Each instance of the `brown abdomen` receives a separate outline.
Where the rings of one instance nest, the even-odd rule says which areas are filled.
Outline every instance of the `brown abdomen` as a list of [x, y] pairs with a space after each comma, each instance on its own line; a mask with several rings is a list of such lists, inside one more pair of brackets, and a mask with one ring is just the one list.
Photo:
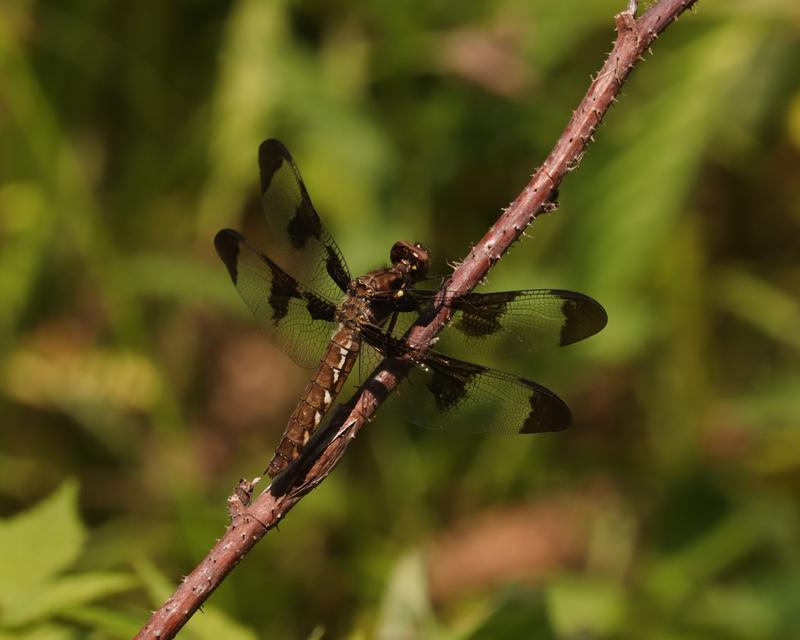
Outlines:
[[340, 391], [360, 352], [361, 340], [355, 331], [341, 325], [333, 336], [328, 348], [313, 378], [306, 388], [300, 401], [291, 415], [281, 440], [267, 469], [267, 473], [272, 477], [285, 470], [291, 462], [298, 458], [303, 448], [320, 423]]

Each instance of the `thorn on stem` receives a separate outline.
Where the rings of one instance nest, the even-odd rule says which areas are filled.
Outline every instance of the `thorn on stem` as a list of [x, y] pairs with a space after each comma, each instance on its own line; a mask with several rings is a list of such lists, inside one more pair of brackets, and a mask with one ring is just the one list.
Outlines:
[[542, 212], [546, 214], [554, 211], [559, 208], [559, 204], [554, 201], [549, 201], [542, 203], [541, 208]]

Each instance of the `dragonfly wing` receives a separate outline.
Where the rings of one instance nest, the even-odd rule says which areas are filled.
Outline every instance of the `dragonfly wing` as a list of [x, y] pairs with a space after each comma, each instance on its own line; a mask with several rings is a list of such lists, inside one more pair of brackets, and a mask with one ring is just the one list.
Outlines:
[[278, 140], [270, 139], [263, 142], [259, 148], [260, 187], [264, 212], [273, 233], [272, 239], [275, 246], [277, 261], [291, 270], [301, 282], [332, 300], [346, 291], [351, 278], [350, 272], [338, 246], [316, 212], [299, 171], [286, 147]]
[[227, 269], [240, 295], [264, 328], [268, 331], [275, 344], [301, 366], [309, 368], [316, 367], [337, 324], [335, 304], [322, 295], [305, 287], [247, 241], [243, 235], [231, 229], [223, 229], [215, 237], [215, 247]]

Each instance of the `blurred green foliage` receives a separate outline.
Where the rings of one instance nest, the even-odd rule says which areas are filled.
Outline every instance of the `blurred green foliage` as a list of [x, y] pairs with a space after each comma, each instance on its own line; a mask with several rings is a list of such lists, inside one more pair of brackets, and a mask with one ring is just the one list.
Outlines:
[[[20, 638], [127, 637], [218, 537], [226, 524], [225, 498], [239, 478], [261, 472], [307, 375], [270, 347], [237, 296], [210, 244], [218, 227], [234, 226], [257, 238], [265, 231], [257, 200], [256, 148], [263, 138], [280, 137], [293, 152], [313, 198], [356, 273], [376, 266], [399, 237], [422, 241], [434, 251], [437, 272], [445, 275], [518, 192], [559, 134], [613, 39], [612, 18], [625, 2], [486, 0], [479, 2], [138, 2], [12, 0], [0, 6], [0, 424], [0, 636]], [[338, 470], [242, 563], [185, 631], [186, 637], [517, 638], [720, 638], [736, 640], [800, 637], [800, 261], [800, 9], [796, 1], [702, 0], [654, 45], [654, 52], [635, 72], [580, 166], [561, 186], [561, 211], [537, 220], [528, 235], [491, 273], [485, 289], [556, 287], [585, 291], [606, 305], [610, 326], [585, 344], [531, 358], [496, 359], [491, 363], [526, 374], [557, 390], [574, 409], [575, 427], [564, 434], [527, 438], [452, 437], [413, 429], [387, 405], [351, 448]]]

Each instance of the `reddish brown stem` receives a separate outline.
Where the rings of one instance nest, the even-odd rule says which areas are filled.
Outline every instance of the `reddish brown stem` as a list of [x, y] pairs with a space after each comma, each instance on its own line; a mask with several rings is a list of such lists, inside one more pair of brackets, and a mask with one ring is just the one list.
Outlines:
[[[248, 498], [247, 491], [240, 490], [229, 500], [238, 508], [232, 508], [232, 523], [201, 563], [183, 581], [176, 591], [152, 616], [135, 638], [150, 640], [172, 638], [251, 548], [307, 493], [322, 481], [339, 461], [349, 443], [406, 374], [409, 363], [386, 360], [382, 363], [348, 403], [339, 410], [327, 428], [317, 436], [298, 462], [248, 506], [241, 501]], [[631, 71], [657, 37], [681, 14], [693, 5], [697, 0], [660, 0], [638, 19], [633, 18], [634, 1], [629, 4], [629, 10], [615, 17], [617, 36], [611, 52], [550, 153], [520, 194], [474, 247], [441, 289], [451, 296], [469, 291], [477, 285], [538, 214], [551, 208], [558, 187], [566, 174], [576, 168], [594, 133]], [[415, 326], [407, 337], [413, 346], [424, 350], [450, 318], [449, 306], [443, 305], [427, 326]]]

